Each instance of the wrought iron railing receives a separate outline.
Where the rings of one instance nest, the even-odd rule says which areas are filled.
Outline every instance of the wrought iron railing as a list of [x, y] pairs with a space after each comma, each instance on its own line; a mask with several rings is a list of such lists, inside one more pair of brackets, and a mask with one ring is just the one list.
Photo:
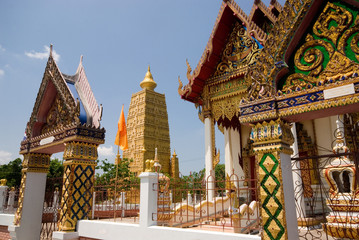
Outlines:
[[139, 179], [135, 179], [131, 181], [123, 181], [119, 180], [117, 183], [113, 183], [108, 185], [101, 185], [95, 186], [94, 190], [92, 215], [91, 219], [97, 219], [119, 221], [134, 222], [138, 222], [139, 211], [140, 203], [140, 184]]
[[[295, 193], [296, 206], [299, 229], [299, 239], [333, 239], [333, 237], [342, 238], [359, 239], [359, 190], [357, 180], [358, 158], [356, 130], [352, 131], [355, 127], [352, 122], [347, 126], [338, 122], [338, 127], [334, 133], [334, 140], [330, 149], [325, 149], [313, 143], [313, 149], [320, 150], [321, 154], [314, 152], [310, 152], [310, 146], [299, 150], [299, 155], [292, 158], [292, 163]], [[352, 140], [351, 145], [347, 147], [348, 141], [348, 137]]]
[[259, 206], [256, 198], [257, 194], [256, 180], [239, 178], [237, 175], [233, 174], [225, 179], [216, 180], [213, 173], [205, 179], [195, 179], [191, 177], [184, 179], [170, 179], [167, 177], [159, 175], [158, 196], [158, 209], [154, 216], [154, 220], [157, 220], [158, 225], [176, 227], [228, 232], [258, 234], [260, 229], [259, 222]]

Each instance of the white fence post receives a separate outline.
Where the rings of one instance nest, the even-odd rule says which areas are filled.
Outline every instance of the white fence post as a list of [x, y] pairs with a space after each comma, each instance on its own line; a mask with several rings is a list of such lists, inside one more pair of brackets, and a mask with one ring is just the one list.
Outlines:
[[147, 227], [157, 225], [157, 216], [154, 220], [153, 215], [157, 213], [158, 187], [158, 177], [157, 173], [151, 172], [143, 172], [138, 176], [141, 180], [140, 189], [140, 218], [139, 222], [141, 227]]
[[125, 215], [125, 206], [126, 196], [126, 192], [121, 192], [121, 205], [122, 211], [121, 215], [124, 219]]
[[16, 192], [14, 187], [12, 187], [9, 193], [7, 208], [7, 210], [8, 210], [12, 211], [14, 208], [15, 198], [15, 194]]
[[192, 204], [193, 203], [192, 200], [192, 196], [190, 192], [191, 191], [188, 191], [187, 196], [187, 198], [188, 204]]
[[6, 195], [8, 187], [6, 186], [0, 186], [0, 212], [3, 212], [6, 199]]
[[92, 207], [92, 219], [94, 219], [94, 215], [96, 207], [96, 193], [94, 190], [93, 195], [93, 197], [92, 202], [93, 200]]

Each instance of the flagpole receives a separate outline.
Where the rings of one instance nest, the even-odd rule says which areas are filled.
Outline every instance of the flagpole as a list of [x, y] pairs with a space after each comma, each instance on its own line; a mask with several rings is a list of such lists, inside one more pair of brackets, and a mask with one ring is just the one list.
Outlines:
[[116, 204], [117, 198], [117, 184], [118, 172], [119, 156], [120, 158], [119, 153], [119, 146], [118, 146], [116, 159], [115, 160], [116, 168], [115, 183], [114, 200], [114, 221], [116, 221], [116, 217], [117, 203]]
[[[126, 125], [125, 121], [124, 112], [124, 104], [123, 104], [120, 117], [118, 124], [118, 131], [116, 136], [115, 145], [117, 145], [118, 146], [116, 160], [115, 159], [116, 169], [115, 184], [115, 188], [114, 195], [115, 193], [114, 199], [114, 203], [116, 204], [114, 207], [114, 221], [116, 221], [116, 210], [117, 206], [116, 202], [118, 173], [118, 166], [120, 162], [120, 156], [119, 151], [120, 145], [122, 151], [126, 150], [128, 148], [127, 137]], [[123, 202], [121, 205], [122, 205], [123, 208]]]

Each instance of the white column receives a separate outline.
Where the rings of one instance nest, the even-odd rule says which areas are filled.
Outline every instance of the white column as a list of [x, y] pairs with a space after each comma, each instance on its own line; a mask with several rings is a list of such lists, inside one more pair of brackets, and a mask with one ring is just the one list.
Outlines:
[[[305, 218], [306, 216], [305, 206], [304, 195], [303, 183], [302, 180], [300, 166], [300, 161], [294, 161], [296, 162], [292, 165], [293, 175], [293, 181], [295, 193], [296, 209], [297, 218]], [[293, 145], [290, 147], [293, 149], [293, 153], [290, 157], [299, 157], [298, 142], [296, 128], [296, 123], [292, 123], [292, 126], [291, 131], [293, 135], [294, 141]]]
[[242, 179], [244, 179], [244, 172], [242, 168], [239, 163], [239, 156], [241, 156], [240, 134], [238, 130], [231, 128], [225, 128], [224, 132], [225, 142], [225, 169], [226, 175], [230, 176], [234, 173], [238, 178], [239, 179], [230, 179], [236, 181], [236, 186], [237, 184], [237, 180], [239, 180], [239, 184], [240, 185], [236, 187], [240, 187], [243, 186], [243, 181], [240, 181]]
[[42, 222], [42, 217], [44, 198], [46, 183], [46, 179], [47, 173], [37, 172], [27, 172], [26, 180], [26, 184], [24, 194], [22, 212], [20, 226], [9, 226], [9, 231], [11, 235], [12, 239], [23, 240], [36, 240], [40, 239], [40, 235]]
[[224, 132], [225, 148], [225, 170], [226, 176], [231, 176], [231, 175], [233, 172], [233, 161], [232, 154], [231, 137], [231, 128], [224, 128]]
[[149, 172], [143, 172], [138, 176], [141, 180], [140, 187], [140, 219], [139, 221], [140, 227], [146, 227], [153, 226], [157, 225], [157, 220], [153, 218], [153, 214], [157, 214], [158, 186], [158, 178], [157, 173]]
[[[239, 180], [244, 179], [244, 177], [245, 175], [243, 170], [239, 163], [239, 156], [241, 156], [241, 149], [240, 134], [239, 130], [232, 129], [230, 130], [231, 132], [230, 137], [232, 156], [233, 162], [234, 174], [236, 174], [238, 176]], [[239, 183], [239, 187], [243, 186], [244, 181], [240, 181]]]
[[285, 217], [287, 226], [286, 224], [288, 235], [289, 240], [299, 239], [298, 230], [298, 224], [296, 215], [294, 195], [293, 178], [292, 174], [291, 159], [290, 155], [280, 152], [280, 160], [282, 172], [282, 178], [284, 201], [285, 205], [284, 209], [286, 217]]
[[5, 205], [5, 203], [7, 188], [9, 187], [5, 186], [0, 186], [0, 213], [3, 212], [4, 208], [3, 210], [3, 206]]
[[207, 182], [206, 187], [207, 188], [208, 200], [213, 200], [214, 196], [214, 180], [216, 180], [212, 177], [209, 177], [211, 172], [212, 170], [213, 172], [213, 165], [212, 144], [212, 137], [211, 124], [212, 118], [208, 117], [204, 119], [205, 125], [205, 170], [206, 172], [205, 177]]

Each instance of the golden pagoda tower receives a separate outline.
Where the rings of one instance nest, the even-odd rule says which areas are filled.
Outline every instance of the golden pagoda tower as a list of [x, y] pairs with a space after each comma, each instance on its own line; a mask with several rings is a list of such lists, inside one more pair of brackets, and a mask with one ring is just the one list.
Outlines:
[[157, 155], [159, 162], [161, 165], [161, 172], [171, 174], [171, 163], [170, 140], [168, 118], [165, 95], [154, 91], [157, 85], [150, 71], [150, 66], [143, 80], [140, 84], [142, 90], [136, 93], [132, 94], [131, 101], [129, 108], [127, 120], [128, 148], [123, 154], [124, 158], [132, 159], [133, 161], [130, 165], [130, 170], [138, 174], [145, 171], [145, 161], [149, 159], [154, 159], [155, 153], [155, 148], [157, 148]]

